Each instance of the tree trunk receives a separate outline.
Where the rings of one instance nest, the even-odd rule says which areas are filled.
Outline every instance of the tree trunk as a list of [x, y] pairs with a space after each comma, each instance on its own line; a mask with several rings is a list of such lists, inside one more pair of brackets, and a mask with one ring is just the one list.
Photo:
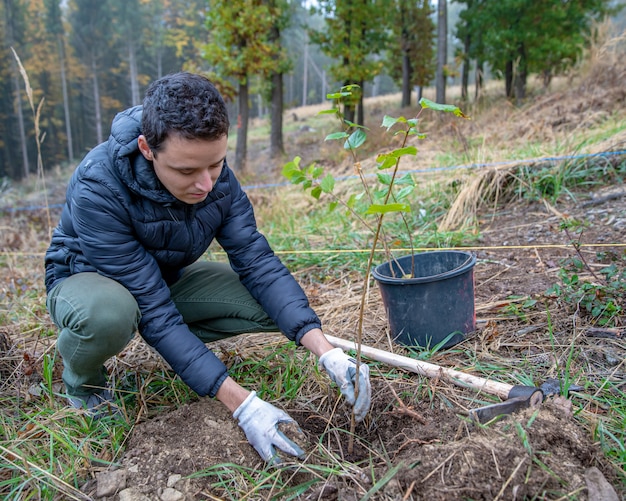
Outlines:
[[355, 121], [355, 117], [356, 111], [354, 106], [349, 104], [344, 104], [344, 109], [343, 113], [344, 119], [350, 122], [354, 122]]
[[307, 106], [308, 83], [309, 47], [307, 33], [305, 29], [304, 33], [305, 39], [303, 61], [302, 89], [302, 106]]
[[[362, 91], [361, 90], [358, 103], [357, 114], [357, 122], [358, 124], [363, 126], [365, 125], [364, 116], [364, 96]], [[362, 90], [362, 88], [363, 82], [361, 80], [360, 84]]]
[[447, 53], [447, 0], [438, 0], [438, 12], [437, 35], [437, 57], [436, 80], [436, 102], [443, 104], [446, 102], [446, 75]]
[[129, 35], [128, 45], [129, 65], [129, 73], [131, 96], [131, 103], [133, 107], [141, 103], [139, 88], [138, 77], [137, 62], [135, 46], [134, 42]]
[[23, 111], [20, 87], [20, 78], [15, 61], [12, 61], [12, 70], [13, 76], [12, 78], [14, 90], [14, 112], [18, 122], [18, 126], [22, 156], [22, 160], [23, 176], [26, 178], [29, 174], [29, 161], [26, 136]]
[[[356, 105], [359, 100], [354, 100], [351, 96], [351, 99], [344, 102], [344, 109], [343, 113], [344, 119], [351, 122], [355, 122], [356, 110]], [[344, 84], [346, 86], [355, 82], [345, 81]], [[344, 59], [344, 64], [349, 64], [349, 62]]]
[[74, 163], [73, 148], [73, 141], [71, 127], [71, 120], [69, 107], [68, 88], [67, 81], [64, 44], [62, 35], [57, 35], [57, 42], [59, 57], [60, 73], [62, 89], [63, 104], [67, 142], [68, 159], [70, 163]]
[[[27, 144], [21, 95], [20, 75], [17, 63], [12, 54], [10, 57], [11, 78], [13, 89], [13, 93], [14, 97], [13, 102], [14, 113], [18, 123], [17, 125], [20, 138], [20, 142], [22, 157], [22, 166], [23, 176], [26, 177], [29, 175], [29, 162]], [[4, 0], [5, 10], [5, 20], [6, 32], [5, 37], [8, 47], [13, 47], [14, 41], [12, 7], [12, 2], [8, 0]], [[19, 178], [17, 170], [13, 169], [15, 175]]]
[[403, 50], [402, 61], [402, 96], [401, 107], [409, 107], [411, 104], [411, 90], [412, 70], [411, 63], [408, 52], [405, 50]]
[[475, 84], [475, 101], [478, 102], [482, 96], [482, 92], [484, 77], [484, 64], [482, 60], [476, 60]]
[[470, 68], [470, 64], [469, 53], [471, 41], [471, 37], [469, 34], [465, 37], [464, 44], [464, 53], [462, 71], [461, 93], [461, 97], [463, 101], [468, 101], [468, 89]]
[[514, 66], [512, 60], [507, 60], [505, 68], [505, 93], [507, 98], [511, 98], [513, 95], [513, 82]]
[[247, 137], [249, 113], [249, 102], [247, 77], [244, 77], [239, 85], [238, 102], [237, 138], [236, 144], [235, 163], [235, 170], [240, 174], [244, 174], [247, 170], [246, 166], [247, 158]]
[[270, 153], [271, 158], [277, 158], [284, 153], [283, 134], [283, 75], [280, 73], [273, 73], [271, 78], [272, 82], [271, 115]]
[[93, 87], [94, 109], [95, 117], [96, 139], [99, 145], [103, 140], [102, 118], [101, 109], [98, 77], [97, 70], [97, 66], [95, 57], [92, 53], [92, 83]]
[[518, 46], [518, 61], [515, 73], [514, 79], [516, 103], [517, 105], [521, 105], [525, 97], [527, 74], [527, 62], [524, 45], [523, 43]]

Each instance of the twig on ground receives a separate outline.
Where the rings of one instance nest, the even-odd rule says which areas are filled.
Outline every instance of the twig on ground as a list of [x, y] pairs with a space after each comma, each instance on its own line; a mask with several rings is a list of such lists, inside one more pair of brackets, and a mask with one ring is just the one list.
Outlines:
[[457, 454], [457, 450], [451, 454], [445, 459], [434, 469], [427, 475], [421, 480], [421, 483], [424, 483], [433, 475], [439, 470], [450, 460]]
[[397, 402], [399, 407], [394, 412], [405, 415], [409, 416], [418, 421], [422, 424], [427, 424], [427, 420], [420, 414], [414, 410], [412, 406], [407, 406], [400, 398], [389, 382], [381, 375], [383, 380], [393, 395]]
[[574, 240], [571, 235], [567, 227], [563, 227], [564, 230], [568, 238], [576, 253], [581, 260], [586, 269], [587, 269], [598, 282], [600, 279], [595, 273], [589, 265], [587, 261], [580, 250], [581, 245], [580, 242], [582, 239], [582, 231], [579, 236], [578, 240]]
[[495, 496], [494, 501], [496, 501], [501, 498], [506, 488], [513, 479], [520, 468], [525, 462], [527, 458], [522, 458], [522, 459], [514, 470], [509, 477], [502, 486], [496, 497]]
[[409, 497], [411, 494], [416, 483], [415, 479], [410, 485], [406, 492], [405, 493], [402, 499], [402, 501], [406, 501]]
[[585, 330], [584, 335], [590, 337], [604, 338], [615, 339], [623, 339], [626, 329], [622, 328], [605, 328], [591, 327]]

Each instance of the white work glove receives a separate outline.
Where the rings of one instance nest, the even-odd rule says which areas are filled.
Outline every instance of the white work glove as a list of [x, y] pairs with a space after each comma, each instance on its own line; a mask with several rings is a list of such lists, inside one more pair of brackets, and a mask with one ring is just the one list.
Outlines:
[[275, 447], [292, 456], [303, 457], [305, 453], [301, 448], [283, 434], [278, 428], [278, 423], [289, 423], [298, 424], [287, 413], [279, 409], [257, 397], [254, 390], [235, 411], [232, 416], [239, 421], [239, 425], [244, 432], [249, 442], [264, 460], [270, 464], [275, 464], [281, 462], [275, 451]]
[[353, 405], [355, 419], [358, 423], [363, 420], [367, 414], [369, 410], [371, 402], [371, 387], [369, 377], [369, 367], [363, 363], [360, 364], [358, 381], [359, 387], [358, 395], [355, 401], [356, 360], [343, 352], [341, 348], [334, 348], [323, 354], [319, 359], [319, 363], [326, 371], [332, 380], [339, 386], [342, 393], [350, 405]]

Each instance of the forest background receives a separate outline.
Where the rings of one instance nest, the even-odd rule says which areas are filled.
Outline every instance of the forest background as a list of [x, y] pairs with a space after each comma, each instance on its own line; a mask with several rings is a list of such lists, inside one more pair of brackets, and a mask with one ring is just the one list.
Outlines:
[[[172, 489], [194, 500], [201, 491], [210, 499], [430, 499], [614, 499], [591, 492], [605, 480], [626, 500], [624, 340], [626, 198], [624, 194], [625, 14], [618, 1], [564, 0], [510, 0], [431, 2], [344, 0], [337, 2], [66, 0], [1, 0], [0, 137], [2, 144], [0, 195], [0, 499], [92, 499], [105, 488], [155, 500]], [[312, 359], [282, 339], [249, 336], [213, 347], [239, 381], [296, 417], [307, 435], [307, 461], [293, 470], [264, 469], [230, 414], [217, 401], [196, 398], [139, 337], [108, 366], [125, 419], [92, 420], [67, 408], [61, 380], [62, 362], [55, 352], [56, 330], [45, 309], [42, 257], [65, 195], [68, 173], [89, 149], [107, 136], [113, 114], [139, 101], [148, 83], [161, 75], [182, 69], [203, 72], [216, 81], [228, 99], [232, 122], [229, 161], [249, 188], [260, 228], [303, 286], [329, 333], [352, 336], [361, 298], [368, 233], [353, 227], [353, 219], [305, 195], [299, 186], [275, 186], [285, 162], [300, 154], [339, 174], [354, 172], [340, 141], [322, 140], [339, 125], [317, 111], [331, 107], [323, 97], [346, 83], [359, 83], [367, 99], [343, 111], [369, 124], [367, 145], [359, 151], [364, 167], [374, 168], [374, 151], [385, 151], [399, 137], [379, 126], [384, 114], [416, 116], [416, 94], [460, 105], [471, 121], [439, 114], [419, 120], [429, 137], [421, 141], [411, 220], [418, 249], [460, 247], [476, 249], [476, 309], [480, 328], [455, 350], [426, 350], [414, 356], [504, 382], [543, 384], [558, 377], [570, 407], [554, 407], [552, 398], [539, 409], [476, 430], [466, 423], [467, 410], [494, 402], [495, 397], [372, 363], [373, 402], [371, 419], [354, 434], [348, 433], [349, 411]], [[389, 350], [387, 316], [377, 294], [369, 296], [364, 344]], [[357, 438], [358, 455], [346, 456], [347, 435]], [[617, 36], [602, 37], [603, 25], [617, 26]], [[345, 179], [338, 188], [348, 195], [355, 180]], [[226, 260], [217, 247], [206, 258]], [[613, 23], [595, 24], [609, 15]]]
[[344, 110], [347, 119], [364, 124], [363, 97], [402, 91], [402, 107], [410, 106], [412, 94], [428, 85], [436, 85], [436, 101], [446, 103], [446, 85], [461, 84], [461, 99], [479, 101], [486, 78], [501, 79], [506, 95], [519, 104], [524, 99], [528, 75], [541, 74], [545, 85], [573, 67], [586, 44], [592, 41], [594, 22], [611, 15], [618, 27], [626, 25], [621, 0], [439, 0], [433, 3], [426, 0], [320, 0], [315, 2], [300, 0], [1, 0], [0, 7], [1, 58], [0, 63], [0, 178], [5, 187], [38, 171], [76, 162], [84, 153], [107, 138], [112, 117], [121, 110], [140, 103], [146, 86], [161, 75], [181, 70], [204, 73], [216, 82], [229, 103], [237, 152], [231, 166], [242, 175], [246, 173], [248, 122], [255, 117], [270, 117], [271, 157], [278, 158], [283, 152], [283, 119], [286, 109], [324, 101], [326, 94], [346, 84], [360, 84], [363, 94]]

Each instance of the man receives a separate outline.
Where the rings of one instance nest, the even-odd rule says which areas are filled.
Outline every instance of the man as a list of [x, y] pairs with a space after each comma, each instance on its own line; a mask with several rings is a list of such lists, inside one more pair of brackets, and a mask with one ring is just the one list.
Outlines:
[[[311, 308], [303, 291], [258, 231], [251, 204], [226, 162], [229, 121], [224, 101], [213, 85], [203, 76], [179, 72], [157, 80], [149, 86], [143, 104], [119, 113], [113, 121], [110, 138], [87, 154], [69, 181], [65, 206], [45, 258], [48, 310], [59, 331], [57, 346], [64, 363], [63, 378], [70, 404], [96, 414], [100, 405], [112, 400], [103, 364], [127, 345], [136, 331], [161, 354], [183, 381], [201, 396], [215, 397], [228, 407], [258, 453], [268, 462], [276, 461], [276, 448], [298, 457], [304, 452], [277, 429], [280, 422], [294, 422], [288, 415], [232, 380], [223, 364], [204, 343], [230, 336], [252, 332], [281, 331], [285, 336], [312, 351], [354, 409], [356, 421], [363, 420], [370, 406], [371, 394], [368, 366], [362, 365], [356, 379], [356, 362], [340, 349], [332, 347], [322, 333], [320, 320]], [[199, 261], [214, 237], [226, 252], [231, 265]]]

